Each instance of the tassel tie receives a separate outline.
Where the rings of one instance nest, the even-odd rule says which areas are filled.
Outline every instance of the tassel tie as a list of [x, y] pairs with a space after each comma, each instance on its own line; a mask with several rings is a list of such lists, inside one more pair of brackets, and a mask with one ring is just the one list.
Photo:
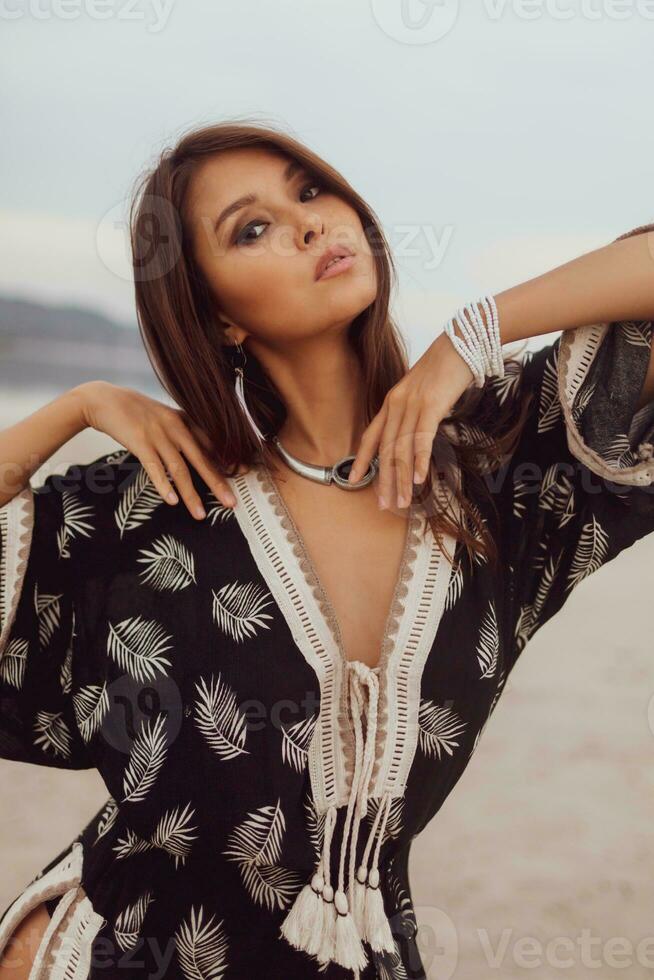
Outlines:
[[[379, 856], [392, 799], [388, 791], [382, 797], [370, 831], [360, 865], [355, 871], [357, 842], [361, 821], [367, 814], [370, 785], [375, 757], [379, 687], [376, 674], [359, 661], [348, 661], [348, 694], [355, 736], [355, 762], [341, 845], [337, 887], [331, 885], [331, 848], [333, 832], [337, 817], [337, 807], [332, 804], [326, 812], [323, 850], [311, 880], [300, 892], [281, 926], [281, 933], [291, 945], [317, 957], [321, 963], [334, 961], [358, 975], [369, 962], [362, 941], [368, 942], [373, 950], [380, 952], [395, 952], [395, 946], [391, 929], [385, 913], [380, 887]], [[350, 845], [347, 893], [345, 889], [345, 861], [348, 841]], [[365, 713], [366, 687], [368, 691], [368, 708], [364, 735], [362, 720]], [[372, 864], [368, 868], [373, 844]]]

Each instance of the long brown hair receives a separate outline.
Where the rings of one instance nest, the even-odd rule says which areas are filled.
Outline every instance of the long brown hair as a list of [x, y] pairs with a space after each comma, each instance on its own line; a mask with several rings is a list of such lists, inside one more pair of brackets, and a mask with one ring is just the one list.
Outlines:
[[[209, 437], [214, 463], [224, 475], [233, 476], [241, 465], [249, 466], [262, 459], [273, 473], [277, 471], [277, 456], [267, 441], [260, 445], [235, 396], [233, 348], [222, 341], [211, 293], [194, 257], [187, 209], [189, 184], [196, 169], [208, 157], [228, 149], [263, 148], [299, 162], [329, 190], [351, 205], [361, 220], [376, 265], [378, 288], [374, 301], [349, 324], [348, 336], [360, 362], [365, 388], [368, 423], [380, 409], [387, 393], [409, 369], [407, 347], [388, 310], [396, 268], [378, 216], [339, 172], [295, 138], [276, 128], [240, 119], [192, 129], [160, 152], [153, 166], [137, 178], [130, 210], [130, 230], [138, 326], [148, 355], [161, 384], [186, 416]], [[517, 417], [507, 409], [482, 420], [475, 413], [483, 390], [472, 386], [462, 395], [440, 427], [434, 441], [429, 475], [413, 495], [429, 505], [424, 510], [440, 546], [444, 532], [465, 545], [470, 561], [475, 557], [498, 560], [494, 538], [473, 499], [489, 492], [484, 474], [492, 471], [510, 452], [522, 425], [526, 403]], [[248, 351], [245, 374], [248, 407], [258, 426], [268, 436], [278, 432], [287, 412], [279, 393], [255, 356]], [[439, 480], [449, 487], [458, 505], [458, 512], [447, 505]], [[483, 429], [481, 443], [474, 438], [461, 438], [461, 431], [477, 432]], [[465, 426], [474, 415], [474, 426]]]

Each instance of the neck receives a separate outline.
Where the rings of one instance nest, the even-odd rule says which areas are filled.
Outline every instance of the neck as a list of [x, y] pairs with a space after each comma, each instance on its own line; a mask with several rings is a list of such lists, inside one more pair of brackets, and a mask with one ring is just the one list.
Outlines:
[[328, 465], [348, 454], [356, 453], [360, 438], [365, 428], [365, 403], [362, 373], [357, 356], [344, 337], [320, 337], [298, 343], [283, 351], [266, 349], [252, 343], [252, 349], [278, 390], [286, 406], [287, 416], [278, 434], [279, 439], [289, 452], [307, 462]]

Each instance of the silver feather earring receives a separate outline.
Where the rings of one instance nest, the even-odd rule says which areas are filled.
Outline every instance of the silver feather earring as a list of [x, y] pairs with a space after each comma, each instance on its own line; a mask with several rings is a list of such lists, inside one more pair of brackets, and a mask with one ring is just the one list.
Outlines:
[[241, 345], [238, 341], [236, 345], [243, 359], [243, 364], [235, 366], [235, 389], [237, 398], [247, 419], [260, 442], [264, 443], [265, 437], [258, 427], [248, 408], [245, 398], [244, 385], [244, 368], [247, 358]]

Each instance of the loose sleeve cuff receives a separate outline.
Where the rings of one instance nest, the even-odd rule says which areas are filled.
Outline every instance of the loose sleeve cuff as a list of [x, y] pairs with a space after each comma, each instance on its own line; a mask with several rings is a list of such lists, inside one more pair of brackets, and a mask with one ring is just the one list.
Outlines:
[[[650, 361], [652, 345], [652, 323], [648, 321], [620, 321], [613, 323], [599, 323], [564, 331], [560, 340], [557, 375], [558, 397], [563, 411], [568, 447], [571, 453], [595, 474], [617, 484], [642, 486], [654, 484], [654, 400], [637, 409]], [[639, 226], [619, 238], [654, 230], [654, 224]]]

